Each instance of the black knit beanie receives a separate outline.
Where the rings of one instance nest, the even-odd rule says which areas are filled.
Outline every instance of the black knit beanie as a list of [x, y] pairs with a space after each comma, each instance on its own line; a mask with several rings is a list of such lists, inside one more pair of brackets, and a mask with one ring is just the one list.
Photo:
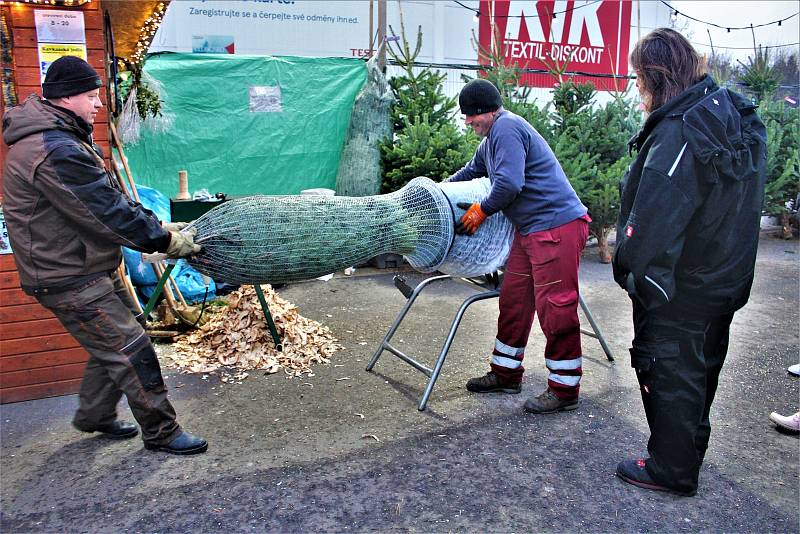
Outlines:
[[62, 56], [52, 63], [48, 69], [42, 86], [44, 98], [51, 99], [65, 97], [83, 93], [101, 87], [103, 83], [97, 72], [84, 60], [75, 56]]
[[462, 114], [467, 115], [477, 115], [498, 110], [502, 105], [502, 98], [497, 88], [490, 81], [483, 79], [473, 79], [464, 86], [459, 95], [459, 104]]

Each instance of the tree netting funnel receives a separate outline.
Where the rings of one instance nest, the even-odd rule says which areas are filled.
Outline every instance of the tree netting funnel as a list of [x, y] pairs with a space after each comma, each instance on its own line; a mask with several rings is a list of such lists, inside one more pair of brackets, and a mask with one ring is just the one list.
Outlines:
[[[508, 257], [513, 239], [513, 227], [509, 219], [500, 212], [487, 218], [474, 235], [456, 235], [444, 262], [436, 269], [449, 275], [468, 277], [481, 275], [493, 272], [503, 267]], [[449, 182], [438, 184], [450, 202], [456, 221], [461, 218], [465, 212], [456, 205], [462, 202], [471, 203], [479, 202], [488, 196], [492, 185], [487, 177], [474, 180], [459, 182]]]
[[442, 264], [453, 240], [453, 214], [448, 200], [438, 185], [426, 177], [418, 177], [400, 190], [391, 194], [363, 197], [309, 196], [255, 196], [227, 201], [203, 215], [191, 225], [197, 230], [195, 241], [203, 246], [203, 250], [189, 262], [194, 268], [218, 281], [241, 284], [279, 283], [311, 279], [360, 263], [383, 253], [403, 254], [414, 268], [424, 272], [433, 272]]

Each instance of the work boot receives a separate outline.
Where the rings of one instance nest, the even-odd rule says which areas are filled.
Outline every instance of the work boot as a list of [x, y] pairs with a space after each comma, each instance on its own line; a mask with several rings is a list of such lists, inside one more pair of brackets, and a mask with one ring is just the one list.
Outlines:
[[800, 411], [790, 416], [785, 416], [781, 415], [776, 412], [772, 412], [769, 417], [770, 421], [776, 424], [780, 428], [790, 432], [796, 433], [800, 432]]
[[97, 427], [81, 427], [73, 423], [76, 429], [87, 433], [100, 432], [102, 436], [111, 439], [128, 439], [136, 436], [139, 432], [137, 426], [128, 422], [117, 420], [108, 425]]
[[517, 394], [521, 392], [521, 382], [509, 382], [501, 380], [492, 370], [483, 376], [469, 379], [465, 388], [470, 392], [481, 393], [498, 392], [512, 394]]
[[204, 453], [207, 449], [208, 445], [207, 441], [201, 438], [194, 436], [187, 432], [183, 431], [179, 436], [172, 440], [169, 444], [161, 446], [147, 443], [143, 444], [147, 450], [155, 450], [178, 455], [190, 455]]
[[525, 403], [524, 410], [530, 413], [545, 414], [573, 410], [577, 408], [579, 403], [578, 398], [570, 399], [562, 399], [556, 396], [549, 387], [544, 392], [537, 396], [528, 399]]
[[685, 492], [677, 491], [654, 481], [649, 473], [646, 469], [646, 460], [642, 458], [634, 460], [626, 460], [619, 463], [615, 474], [624, 481], [641, 488], [656, 491], [664, 491], [683, 496], [694, 496], [697, 491]]

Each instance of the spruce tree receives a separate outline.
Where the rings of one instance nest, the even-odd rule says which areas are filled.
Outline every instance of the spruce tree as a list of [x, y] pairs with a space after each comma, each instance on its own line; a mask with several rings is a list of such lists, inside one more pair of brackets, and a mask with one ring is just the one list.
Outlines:
[[[422, 31], [418, 29], [416, 45], [412, 51], [406, 38], [401, 18], [401, 44], [388, 48], [389, 54], [404, 71], [402, 75], [394, 77], [389, 81], [395, 100], [392, 112], [394, 127], [394, 137], [381, 145], [383, 173], [382, 193], [395, 191], [417, 176], [426, 176], [435, 180], [443, 179], [459, 169], [469, 160], [477, 145], [478, 139], [471, 131], [463, 132], [455, 125], [456, 100], [444, 94], [443, 85], [446, 76], [427, 67], [415, 72], [414, 63], [422, 44]], [[390, 27], [393, 36], [395, 31]]]

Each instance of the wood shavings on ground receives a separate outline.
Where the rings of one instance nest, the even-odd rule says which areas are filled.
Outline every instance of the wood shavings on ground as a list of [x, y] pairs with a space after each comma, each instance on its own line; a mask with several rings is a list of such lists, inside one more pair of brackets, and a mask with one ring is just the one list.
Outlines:
[[317, 363], [328, 364], [333, 353], [343, 348], [328, 328], [313, 320], [303, 317], [296, 306], [281, 297], [268, 285], [262, 285], [262, 289], [283, 346], [283, 352], [277, 351], [254, 287], [245, 285], [227, 296], [228, 306], [213, 316], [199, 329], [179, 337], [174, 344], [175, 352], [167, 357], [167, 364], [180, 369], [185, 372], [206, 373], [220, 372], [222, 380], [229, 383], [239, 382], [248, 376], [246, 370], [262, 370], [268, 375], [282, 370], [291, 377], [305, 375], [313, 376], [311, 366]]

